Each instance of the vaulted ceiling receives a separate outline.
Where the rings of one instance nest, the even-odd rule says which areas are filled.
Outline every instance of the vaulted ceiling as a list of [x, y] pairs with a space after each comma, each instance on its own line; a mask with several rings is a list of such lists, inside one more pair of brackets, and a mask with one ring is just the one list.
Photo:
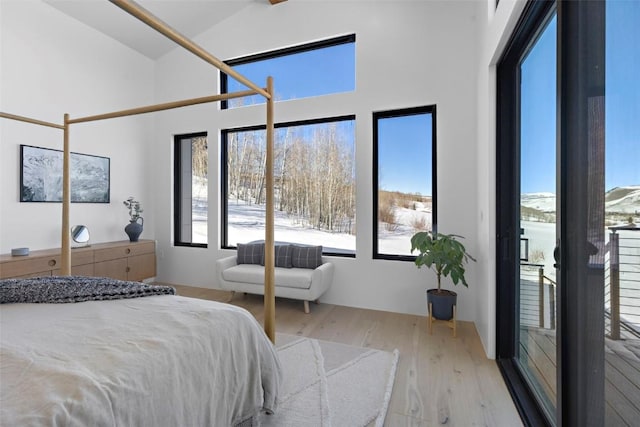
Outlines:
[[[139, 21], [108, 1], [104, 0], [43, 0], [49, 4], [69, 16], [76, 19], [152, 59], [156, 59], [165, 54], [177, 46], [174, 43]], [[192, 38], [252, 4], [257, 2], [271, 8], [271, 0], [139, 0], [137, 2], [156, 16], [187, 37]]]

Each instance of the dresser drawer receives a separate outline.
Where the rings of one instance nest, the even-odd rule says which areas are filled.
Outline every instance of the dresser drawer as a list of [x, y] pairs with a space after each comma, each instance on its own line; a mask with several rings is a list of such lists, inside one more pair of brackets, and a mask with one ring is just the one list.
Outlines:
[[36, 257], [32, 258], [29, 256], [22, 260], [11, 261], [0, 264], [0, 278], [7, 278], [21, 276], [31, 276], [38, 275], [38, 273], [47, 273], [45, 275], [50, 275], [52, 270], [54, 270], [60, 267], [61, 258], [59, 254], [54, 256], [40, 257]]
[[155, 249], [155, 242], [151, 241], [149, 242], [143, 242], [135, 244], [125, 244], [120, 246], [102, 249], [96, 249], [94, 252], [94, 262], [101, 262], [126, 257], [150, 253], [154, 253]]

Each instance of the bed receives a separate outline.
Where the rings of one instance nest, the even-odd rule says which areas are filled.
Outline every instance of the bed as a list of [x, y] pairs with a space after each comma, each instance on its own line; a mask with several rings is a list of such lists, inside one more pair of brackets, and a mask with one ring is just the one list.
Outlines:
[[[260, 416], [276, 410], [275, 403], [281, 380], [280, 364], [273, 346], [254, 317], [244, 309], [226, 304], [173, 295], [173, 288], [96, 278], [69, 277], [59, 278], [14, 279], [0, 280], [0, 317], [0, 426], [86, 426], [91, 425], [140, 426], [254, 426]], [[102, 283], [100, 290], [93, 293], [94, 300], [84, 294], [74, 302], [68, 295], [59, 297], [59, 288], [71, 289], [80, 285], [91, 287], [93, 283]], [[104, 288], [104, 282], [118, 289], [119, 296]], [[45, 291], [20, 291], [24, 285], [33, 289], [38, 286]], [[44, 302], [35, 303], [11, 301], [36, 301], [44, 292]], [[133, 288], [130, 292], [120, 290], [128, 287]]]
[[211, 95], [83, 117], [64, 116], [61, 124], [1, 111], [0, 117], [62, 130], [63, 158], [61, 244], [61, 275], [67, 277], [69, 286], [85, 280], [71, 276], [70, 223], [70, 128], [76, 124], [161, 111], [258, 94], [266, 99], [266, 185], [264, 331], [253, 317], [243, 309], [224, 304], [163, 294], [123, 299], [104, 298], [70, 303], [34, 302], [19, 299], [0, 305], [0, 426], [101, 425], [138, 426], [253, 426], [257, 414], [274, 411], [280, 380], [280, 368], [273, 344], [275, 340], [274, 245], [273, 223], [274, 219], [273, 141], [274, 135], [274, 86], [272, 77], [267, 77], [266, 88], [255, 84], [131, 0], [109, 0], [115, 5], [247, 87], [245, 91]]

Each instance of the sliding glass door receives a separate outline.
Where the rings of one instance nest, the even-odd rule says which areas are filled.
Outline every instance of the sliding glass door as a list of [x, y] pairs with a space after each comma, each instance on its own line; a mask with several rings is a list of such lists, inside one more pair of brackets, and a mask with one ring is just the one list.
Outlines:
[[558, 308], [560, 281], [555, 257], [561, 230], [559, 210], [561, 206], [557, 117], [558, 81], [558, 22], [555, 2], [530, 2], [498, 68], [497, 212], [498, 247], [496, 256], [498, 277], [497, 308], [497, 358], [504, 377], [526, 424], [539, 426], [556, 424], [559, 398]]
[[537, 1], [528, 4], [498, 67], [497, 215], [498, 333], [497, 351], [500, 368], [525, 421], [528, 425], [597, 426], [637, 425], [640, 415], [640, 225], [640, 50], [640, 1], [592, 1], [586, 2], [564, 1], [553, 2]]

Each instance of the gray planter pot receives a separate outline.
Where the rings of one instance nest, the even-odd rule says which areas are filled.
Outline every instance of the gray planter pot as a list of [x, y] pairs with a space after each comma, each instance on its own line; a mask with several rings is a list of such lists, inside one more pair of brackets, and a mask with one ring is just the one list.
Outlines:
[[447, 290], [441, 290], [439, 293], [437, 289], [430, 289], [426, 291], [427, 293], [427, 306], [430, 302], [432, 305], [432, 316], [439, 320], [451, 320], [453, 317], [453, 307], [457, 302], [457, 293]]
[[[131, 221], [124, 229], [127, 235], [128, 235], [131, 242], [137, 242], [141, 233], [142, 233], [143, 229], [143, 222], [141, 223], [136, 222], [138, 221]], [[142, 219], [141, 217], [138, 219]]]

